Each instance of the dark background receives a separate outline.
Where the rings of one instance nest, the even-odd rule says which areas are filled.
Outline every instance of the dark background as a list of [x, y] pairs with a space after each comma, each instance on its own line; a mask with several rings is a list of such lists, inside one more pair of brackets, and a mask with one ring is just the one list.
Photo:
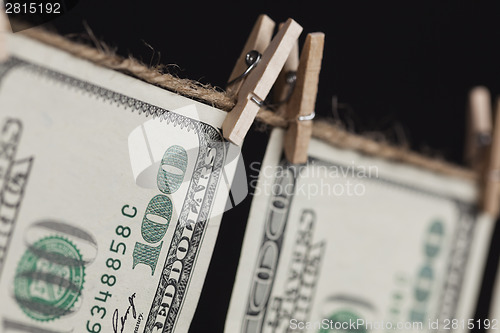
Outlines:
[[[168, 69], [174, 74], [223, 88], [258, 14], [265, 13], [278, 23], [291, 17], [305, 28], [299, 41], [302, 46], [306, 33], [320, 31], [326, 34], [325, 48], [316, 107], [317, 117], [340, 119], [349, 130], [359, 133], [380, 133], [395, 144], [409, 143], [411, 148], [432, 156], [438, 155], [455, 163], [462, 164], [467, 96], [469, 89], [480, 84], [489, 88], [493, 97], [500, 92], [500, 48], [498, 44], [500, 40], [500, 2], [464, 1], [295, 1], [195, 2], [167, 1], [83, 0], [68, 13], [47, 24], [63, 34], [86, 34], [84, 24], [88, 25], [98, 39], [113, 47], [123, 56], [131, 55], [148, 64], [176, 64]], [[222, 332], [235, 274], [248, 211], [251, 201], [250, 197], [236, 208], [225, 214], [202, 296], [191, 328], [191, 332]], [[487, 267], [476, 318], [488, 318], [488, 305], [500, 248], [496, 244], [500, 232], [496, 231]], [[262, 159], [269, 131], [254, 131], [248, 135], [243, 151], [246, 164]], [[331, 102], [334, 95], [346, 106], [334, 116]]]

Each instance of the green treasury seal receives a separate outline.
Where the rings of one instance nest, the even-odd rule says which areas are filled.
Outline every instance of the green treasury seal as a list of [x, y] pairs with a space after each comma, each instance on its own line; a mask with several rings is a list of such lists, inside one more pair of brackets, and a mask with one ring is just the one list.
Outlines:
[[82, 291], [84, 280], [84, 266], [81, 255], [77, 248], [68, 240], [58, 236], [49, 236], [39, 240], [26, 250], [18, 265], [14, 283], [14, 292], [17, 303], [28, 316], [36, 320], [43, 321], [52, 320], [69, 313]]

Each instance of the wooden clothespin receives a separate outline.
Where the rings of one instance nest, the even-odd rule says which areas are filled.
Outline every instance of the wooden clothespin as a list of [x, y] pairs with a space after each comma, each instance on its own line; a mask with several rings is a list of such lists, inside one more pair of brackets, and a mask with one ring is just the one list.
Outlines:
[[488, 158], [487, 153], [491, 143], [492, 127], [492, 109], [490, 91], [485, 87], [479, 86], [472, 89], [469, 93], [469, 100], [467, 110], [467, 114], [465, 152], [465, 161], [468, 166], [479, 172], [483, 172]]
[[6, 40], [6, 33], [11, 31], [10, 30], [10, 26], [5, 12], [4, 2], [0, 0], [0, 62], [6, 60], [8, 57], [7, 44], [6, 46], [7, 41]]
[[465, 147], [465, 160], [468, 165], [480, 175], [480, 207], [482, 211], [496, 219], [500, 210], [500, 100], [496, 102], [495, 122], [493, 130], [491, 96], [489, 90], [485, 87], [479, 86], [472, 89], [469, 93], [469, 100], [467, 114], [467, 129]]
[[253, 69], [252, 65], [256, 66], [255, 60], [250, 52], [256, 51], [262, 54], [270, 43], [274, 32], [275, 23], [269, 16], [262, 14], [258, 18], [249, 36], [228, 80], [227, 93], [231, 95], [237, 95], [243, 82], [242, 78], [243, 78]]
[[483, 211], [494, 218], [497, 218], [500, 211], [500, 98], [498, 98], [495, 105], [495, 116], [494, 125], [491, 143], [487, 156], [484, 171], [479, 173], [482, 177], [482, 188], [481, 207]]
[[[272, 104], [275, 108], [275, 112], [279, 115], [285, 117], [286, 115], [286, 109], [287, 103], [290, 98], [294, 88], [296, 81], [297, 71], [299, 63], [299, 43], [297, 39], [277, 79], [273, 88], [274, 93], [273, 96], [273, 102]], [[283, 23], [281, 23], [280, 28], [282, 27]]]
[[265, 98], [269, 92], [287, 59], [289, 54], [301, 32], [302, 28], [298, 23], [291, 19], [289, 19], [278, 32], [262, 55], [260, 61], [246, 77], [240, 87], [237, 96], [237, 102], [234, 108], [229, 112], [224, 121], [222, 128], [224, 137], [235, 144], [240, 146]]
[[285, 117], [290, 120], [289, 126], [285, 135], [285, 155], [288, 161], [292, 163], [306, 163], [308, 156], [308, 147], [312, 132], [312, 120], [315, 114], [314, 111], [318, 86], [319, 76], [323, 54], [324, 41], [325, 35], [322, 33], [312, 33], [307, 35], [301, 54], [296, 76], [295, 86], [291, 96], [286, 105], [286, 113]]
[[480, 175], [480, 207], [483, 212], [495, 218], [498, 217], [500, 210], [500, 98], [497, 99], [495, 107], [494, 125], [492, 119], [492, 109], [491, 96], [489, 90], [485, 87], [479, 86], [471, 90], [469, 94], [468, 117], [465, 155], [466, 163]]

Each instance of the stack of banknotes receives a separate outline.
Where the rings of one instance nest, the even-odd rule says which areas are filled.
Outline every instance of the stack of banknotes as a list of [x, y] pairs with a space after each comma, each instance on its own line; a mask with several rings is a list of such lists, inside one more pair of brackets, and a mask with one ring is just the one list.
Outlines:
[[[202, 289], [210, 262], [222, 215], [247, 193], [231, 191], [232, 182], [246, 182], [245, 175], [235, 175], [241, 161], [239, 148], [224, 140], [221, 131], [225, 112], [75, 57], [31, 39], [18, 35], [8, 36], [9, 57], [0, 67], [0, 333], [122, 332], [188, 332]], [[283, 130], [273, 129], [255, 187], [225, 327], [225, 332], [414, 332], [499, 330], [500, 295], [493, 298], [491, 319], [477, 321], [474, 317], [494, 221], [477, 210], [477, 183], [333, 147], [312, 139], [307, 164], [290, 165], [283, 156]]]

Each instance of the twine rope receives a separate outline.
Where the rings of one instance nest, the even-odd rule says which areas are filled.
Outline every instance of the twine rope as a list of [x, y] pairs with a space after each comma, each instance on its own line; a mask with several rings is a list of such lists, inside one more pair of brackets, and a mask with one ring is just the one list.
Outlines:
[[[235, 99], [227, 93], [210, 85], [187, 79], [179, 78], [171, 74], [161, 72], [158, 68], [150, 67], [131, 57], [125, 58], [117, 55], [105, 47], [93, 47], [73, 41], [56, 33], [49, 32], [39, 28], [22, 30], [21, 34], [62, 50], [75, 56], [92, 62], [101, 66], [128, 74], [144, 81], [207, 104], [225, 111], [230, 111], [235, 104]], [[367, 155], [374, 156], [393, 161], [405, 163], [431, 171], [459, 178], [477, 181], [479, 177], [477, 173], [471, 170], [448, 162], [441, 159], [431, 158], [402, 147], [398, 147], [384, 142], [378, 142], [363, 136], [349, 132], [339, 126], [323, 120], [313, 120], [312, 136], [333, 146], [344, 149], [350, 149]], [[278, 127], [287, 128], [290, 121], [284, 117], [262, 107], [256, 117], [257, 121], [273, 127]]]

